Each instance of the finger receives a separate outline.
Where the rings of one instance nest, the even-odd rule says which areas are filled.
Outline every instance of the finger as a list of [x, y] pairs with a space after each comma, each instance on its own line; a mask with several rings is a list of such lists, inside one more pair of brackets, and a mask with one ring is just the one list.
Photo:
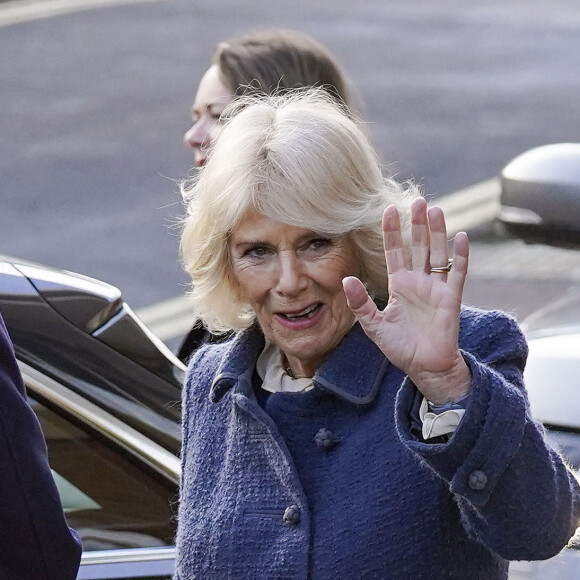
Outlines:
[[447, 265], [448, 261], [448, 247], [446, 225], [444, 215], [442, 209], [437, 206], [432, 206], [428, 212], [428, 218], [430, 234], [430, 267], [442, 267]]
[[462, 293], [468, 269], [469, 251], [469, 242], [467, 234], [464, 232], [458, 232], [454, 239], [454, 252], [453, 265], [448, 276], [448, 284], [453, 286], [461, 295]]
[[429, 247], [430, 243], [427, 213], [427, 203], [422, 197], [414, 200], [411, 206], [411, 234], [412, 244], [411, 249], [412, 267], [427, 272], [430, 266], [429, 261]]
[[395, 273], [399, 270], [407, 268], [407, 262], [402, 238], [399, 214], [396, 206], [392, 205], [385, 209], [382, 220], [383, 240], [387, 270], [389, 274]]
[[343, 287], [347, 301], [349, 307], [365, 331], [369, 330], [373, 326], [373, 321], [378, 313], [378, 309], [376, 305], [370, 297], [361, 281], [357, 277], [349, 276], [342, 280]]

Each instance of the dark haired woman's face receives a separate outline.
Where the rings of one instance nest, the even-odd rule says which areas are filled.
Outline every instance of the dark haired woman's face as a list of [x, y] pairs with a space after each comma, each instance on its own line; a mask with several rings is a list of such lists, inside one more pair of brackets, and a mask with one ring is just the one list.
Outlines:
[[194, 161], [197, 166], [202, 166], [206, 161], [209, 147], [221, 130], [222, 126], [220, 116], [225, 108], [233, 99], [232, 91], [223, 83], [217, 65], [213, 65], [203, 76], [199, 84], [192, 110], [193, 126], [184, 134], [184, 142], [194, 150]]

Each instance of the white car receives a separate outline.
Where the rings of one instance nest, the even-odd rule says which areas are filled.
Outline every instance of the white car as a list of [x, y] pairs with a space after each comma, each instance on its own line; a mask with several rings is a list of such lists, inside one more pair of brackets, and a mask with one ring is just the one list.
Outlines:
[[[548, 441], [568, 460], [569, 464], [577, 473], [580, 469], [580, 375], [580, 292], [541, 310], [524, 321], [523, 325], [529, 344], [529, 356], [524, 375], [526, 386], [528, 390], [532, 415], [544, 424]], [[513, 562], [510, 568], [510, 579], [567, 580], [580, 579], [580, 532], [577, 532], [569, 547], [553, 559], [536, 562]]]
[[[547, 306], [524, 320], [522, 325], [529, 344], [529, 356], [524, 376], [529, 395], [532, 416], [545, 425], [547, 439], [567, 460], [574, 471], [578, 474], [580, 466], [580, 291]], [[502, 186], [500, 220], [508, 232], [529, 242], [580, 248], [580, 144], [565, 143], [539, 147], [526, 152], [516, 158], [504, 168], [501, 177]], [[510, 567], [510, 579], [565, 580], [580, 579], [580, 527], [570, 545], [557, 556], [547, 561], [529, 562], [513, 562]]]

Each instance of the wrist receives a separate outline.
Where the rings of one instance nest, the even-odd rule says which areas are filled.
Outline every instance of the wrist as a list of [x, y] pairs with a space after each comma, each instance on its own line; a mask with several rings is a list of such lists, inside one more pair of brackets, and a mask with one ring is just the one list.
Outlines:
[[429, 402], [432, 406], [440, 406], [459, 401], [464, 398], [470, 393], [471, 387], [471, 370], [459, 352], [459, 359], [447, 370], [443, 372], [426, 372], [420, 373], [415, 377], [409, 376], [417, 388]]
[[449, 410], [457, 410], [466, 409], [469, 400], [471, 396], [471, 390], [467, 394], [460, 398], [443, 404], [438, 404], [426, 399], [429, 411], [433, 412], [437, 415], [441, 414]]

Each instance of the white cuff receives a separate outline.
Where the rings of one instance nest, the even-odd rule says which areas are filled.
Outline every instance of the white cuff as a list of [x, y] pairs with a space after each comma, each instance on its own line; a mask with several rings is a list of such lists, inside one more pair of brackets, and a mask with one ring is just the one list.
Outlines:
[[451, 409], [438, 414], [429, 411], [428, 400], [424, 397], [419, 410], [419, 417], [422, 422], [422, 435], [425, 440], [439, 436], [453, 433], [464, 415], [466, 409]]

